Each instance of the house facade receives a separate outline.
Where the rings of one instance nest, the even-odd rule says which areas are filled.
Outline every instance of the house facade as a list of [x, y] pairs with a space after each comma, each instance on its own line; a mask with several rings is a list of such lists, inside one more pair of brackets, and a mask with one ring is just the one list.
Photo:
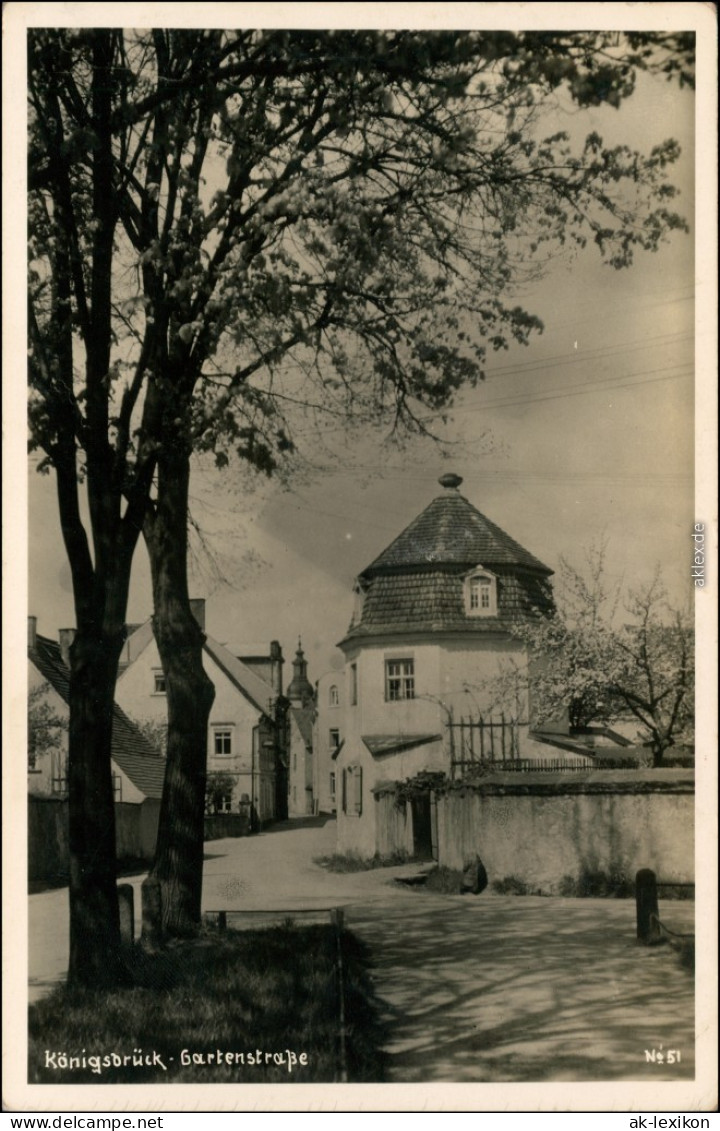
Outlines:
[[315, 689], [316, 705], [313, 732], [314, 766], [314, 786], [315, 808], [318, 813], [331, 814], [336, 812], [337, 798], [337, 758], [344, 739], [345, 723], [345, 672], [341, 670], [324, 673], [316, 682]]
[[288, 816], [292, 818], [312, 815], [314, 811], [313, 766], [314, 750], [313, 746], [314, 690], [307, 676], [307, 662], [299, 640], [293, 666], [293, 677], [286, 691], [286, 697], [289, 703], [287, 714], [288, 805]]
[[[46, 878], [65, 871], [67, 864], [67, 826], [69, 686], [69, 650], [75, 630], [61, 630], [59, 643], [39, 634], [35, 617], [28, 617], [29, 755], [28, 767], [29, 823], [29, 864], [31, 879]], [[151, 740], [130, 720], [116, 703], [114, 708], [111, 747], [111, 768], [115, 802], [116, 848], [118, 859], [151, 861], [154, 854], [166, 762]], [[51, 802], [59, 803], [54, 811]]]
[[[451, 772], [453, 759], [463, 760], [461, 720], [491, 716], [497, 709], [495, 683], [503, 665], [522, 671], [527, 669], [527, 653], [510, 629], [518, 620], [552, 610], [551, 570], [480, 512], [459, 491], [462, 480], [453, 474], [440, 478], [442, 492], [358, 577], [355, 588], [355, 608], [349, 629], [339, 645], [345, 655], [343, 740], [336, 759], [338, 851], [371, 855], [382, 850], [386, 830], [379, 825], [378, 797], [389, 783], [402, 782], [424, 771]], [[518, 690], [506, 709], [513, 725], [486, 731], [494, 759], [542, 757], [547, 753], [530, 737], [528, 690]]]
[[[210, 715], [207, 742], [208, 797], [214, 812], [238, 812], [249, 798], [254, 827], [261, 827], [271, 821], [287, 816], [288, 778], [287, 773], [286, 726], [287, 701], [282, 694], [283, 657], [280, 645], [273, 641], [264, 655], [256, 649], [234, 652], [205, 633], [205, 602], [199, 599], [192, 602], [194, 614], [205, 634], [203, 646], [203, 665], [216, 690]], [[168, 722], [165, 683], [159, 653], [152, 629], [152, 621], [148, 620], [129, 634], [122, 657], [116, 693], [117, 701], [131, 718], [153, 725], [161, 732]]]

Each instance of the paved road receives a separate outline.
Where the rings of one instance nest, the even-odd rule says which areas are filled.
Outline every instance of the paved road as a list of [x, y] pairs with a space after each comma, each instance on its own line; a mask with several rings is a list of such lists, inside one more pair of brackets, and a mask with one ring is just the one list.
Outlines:
[[[203, 910], [236, 909], [255, 913], [247, 925], [256, 926], [260, 922], [259, 913], [309, 913], [354, 902], [398, 898], [392, 888], [392, 876], [409, 871], [403, 868], [340, 875], [326, 872], [313, 863], [314, 858], [334, 853], [336, 846], [335, 820], [309, 818], [279, 823], [254, 837], [217, 840], [206, 843], [203, 886]], [[68, 960], [68, 896], [66, 888], [29, 896], [29, 1001], [40, 999], [66, 975]], [[135, 914], [136, 936], [140, 933], [141, 917], [140, 889], [144, 874], [121, 880], [135, 888]], [[242, 924], [233, 920], [234, 928]]]
[[[299, 821], [276, 826], [254, 838], [209, 842], [206, 855], [203, 903], [205, 910], [224, 908], [257, 912], [311, 913], [342, 904], [348, 925], [368, 944], [372, 955], [374, 983], [388, 1029], [389, 1078], [394, 1082], [568, 1081], [692, 1079], [694, 1072], [693, 981], [668, 948], [645, 949], [635, 943], [635, 909], [633, 900], [579, 900], [502, 896], [443, 896], [400, 886], [393, 881], [408, 867], [339, 875], [322, 872], [312, 858], [334, 851], [335, 822]], [[64, 975], [67, 963], [67, 895], [65, 890], [30, 896], [30, 997], [35, 1000]], [[692, 930], [694, 904], [673, 902], [661, 910], [675, 930]], [[681, 1049], [680, 1066], [649, 1060], [645, 1052]], [[247, 925], [257, 925], [257, 916], [247, 916]], [[230, 923], [242, 925], [242, 915]]]

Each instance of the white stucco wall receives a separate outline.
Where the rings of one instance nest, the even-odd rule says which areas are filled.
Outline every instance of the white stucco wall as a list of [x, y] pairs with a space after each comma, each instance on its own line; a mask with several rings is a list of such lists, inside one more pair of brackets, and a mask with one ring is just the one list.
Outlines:
[[[274, 785], [274, 755], [253, 738], [253, 731], [259, 724], [261, 713], [244, 695], [205, 652], [202, 665], [215, 688], [215, 698], [211, 709], [208, 732], [208, 773], [229, 773], [233, 778], [232, 810], [236, 810], [242, 794], [252, 795], [259, 821], [270, 820], [275, 814]], [[161, 670], [160, 656], [154, 638], [117, 681], [116, 701], [132, 719], [161, 723], [167, 720], [167, 696], [154, 692], [154, 672]], [[215, 755], [214, 732], [217, 727], [229, 730], [232, 735], [232, 753], [228, 755]]]
[[[374, 855], [378, 845], [377, 806], [372, 802], [374, 786], [380, 782], [404, 780], [426, 770], [449, 771], [448, 719], [477, 718], [481, 713], [499, 720], [499, 708], [495, 703], [497, 688], [492, 686], [503, 666], [513, 664], [524, 670], [526, 654], [514, 639], [502, 634], [479, 633], [475, 636], [439, 634], [431, 640], [410, 635], [403, 640], [380, 639], [345, 645], [346, 665], [342, 691], [346, 704], [343, 713], [345, 742], [336, 763], [337, 785], [338, 850]], [[386, 662], [395, 658], [414, 661], [414, 699], [386, 700]], [[440, 734], [441, 740], [390, 755], [373, 756], [363, 741], [362, 736], [406, 736]], [[362, 767], [363, 810], [360, 815], [342, 812], [342, 770], [354, 766]], [[548, 752], [523, 741], [528, 729], [522, 727], [520, 757], [548, 756]], [[357, 666], [357, 704], [352, 704], [352, 664]], [[527, 701], [519, 703], [519, 713], [527, 719]]]
[[291, 711], [289, 715], [289, 743], [288, 758], [289, 762], [288, 775], [288, 814], [292, 817], [311, 815], [313, 811], [313, 751], [309, 750], [297, 721]]
[[[337, 794], [332, 792], [330, 775], [335, 773], [337, 786], [337, 766], [331, 755], [335, 748], [330, 739], [330, 730], [338, 730], [341, 741], [346, 735], [346, 676], [343, 670], [327, 672], [317, 680], [316, 718], [313, 727], [313, 786], [315, 806], [319, 812], [330, 813], [335, 811], [336, 807]], [[330, 689], [333, 685], [337, 688], [339, 701], [337, 705], [330, 704]]]

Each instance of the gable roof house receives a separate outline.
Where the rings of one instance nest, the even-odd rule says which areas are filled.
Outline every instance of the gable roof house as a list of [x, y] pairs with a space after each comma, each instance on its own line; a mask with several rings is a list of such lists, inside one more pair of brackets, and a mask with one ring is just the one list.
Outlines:
[[[28, 772], [28, 791], [30, 799], [29, 835], [30, 879], [41, 879], [64, 874], [67, 868], [66, 810], [55, 815], [41, 802], [50, 800], [65, 801], [67, 797], [67, 724], [69, 717], [69, 648], [75, 633], [72, 629], [61, 630], [59, 643], [38, 634], [36, 617], [28, 617], [28, 684], [30, 696], [30, 730], [42, 730], [45, 736], [36, 745], [31, 736]], [[164, 760], [150, 739], [133, 723], [116, 703], [114, 707], [111, 752], [111, 765], [115, 795], [116, 849], [118, 858], [151, 860], [154, 853], [165, 768]]]
[[[448, 474], [439, 479], [442, 491], [359, 576], [355, 585], [356, 605], [348, 631], [339, 645], [346, 659], [343, 743], [336, 757], [338, 797], [338, 849], [370, 855], [391, 850], [386, 826], [377, 820], [377, 797], [388, 785], [430, 770], [461, 776], [464, 762], [480, 758], [480, 728], [461, 730], [460, 719], [492, 721], [492, 685], [504, 663], [527, 667], [526, 650], [510, 630], [519, 620], [553, 610], [551, 570], [459, 494], [460, 477]], [[484, 759], [547, 757], [549, 752], [530, 738], [528, 692], [518, 692], [513, 724], [500, 722], [482, 733]], [[410, 843], [410, 850], [429, 851], [429, 818], [422, 831], [423, 844]]]
[[[243, 651], [232, 650], [205, 632], [205, 601], [198, 599], [191, 602], [194, 614], [205, 635], [203, 646], [203, 665], [216, 690], [208, 727], [208, 777], [215, 774], [218, 787], [214, 794], [214, 802], [220, 812], [239, 812], [249, 798], [254, 828], [287, 816], [287, 754], [285, 741], [287, 700], [282, 693], [283, 656], [280, 645], [274, 640], [263, 655], [258, 647]], [[128, 635], [121, 659], [116, 695], [124, 710], [133, 718], [155, 724], [159, 729], [167, 726], [165, 681], [150, 618]]]

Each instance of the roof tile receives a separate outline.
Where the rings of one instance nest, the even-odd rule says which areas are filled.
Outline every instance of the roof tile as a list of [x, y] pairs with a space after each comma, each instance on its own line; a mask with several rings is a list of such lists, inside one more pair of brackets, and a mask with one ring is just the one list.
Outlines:
[[[165, 769], [165, 761], [151, 742], [127, 716], [118, 705], [114, 703], [111, 754], [112, 758], [130, 779], [147, 797], [161, 798]], [[38, 634], [35, 648], [29, 649], [28, 656], [43, 676], [65, 702], [69, 704], [69, 672], [62, 659], [60, 646], [55, 642]]]
[[380, 572], [400, 567], [440, 564], [461, 564], [470, 567], [479, 563], [490, 569], [498, 565], [519, 565], [551, 575], [552, 571], [479, 511], [459, 493], [444, 491], [363, 571], [362, 577], [368, 578]]

